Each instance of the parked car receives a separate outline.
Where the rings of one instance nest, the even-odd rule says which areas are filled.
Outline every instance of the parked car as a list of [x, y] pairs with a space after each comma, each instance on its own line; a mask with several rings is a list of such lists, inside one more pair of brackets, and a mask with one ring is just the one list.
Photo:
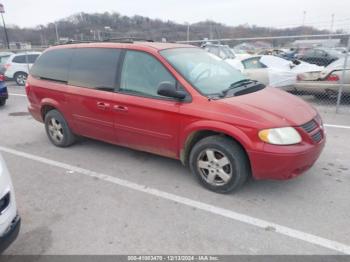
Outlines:
[[242, 59], [241, 62], [243, 68], [242, 73], [247, 77], [251, 79], [256, 80], [266, 85], [280, 88], [287, 89], [295, 84], [297, 80], [297, 75], [303, 72], [310, 72], [319, 71], [323, 69], [323, 67], [321, 67], [303, 62], [296, 60], [290, 61], [276, 56], [266, 55], [261, 56], [251, 56], [247, 58]]
[[205, 187], [216, 192], [226, 193], [240, 188], [250, 176], [259, 179], [288, 179], [300, 175], [311, 167], [320, 155], [325, 143], [325, 136], [321, 119], [316, 110], [299, 98], [279, 90], [248, 79], [224, 61], [202, 49], [187, 45], [167, 43], [133, 42], [135, 43], [95, 43], [66, 45], [51, 47], [42, 54], [34, 65], [26, 84], [26, 91], [29, 102], [29, 111], [36, 120], [43, 122], [49, 139], [57, 147], [67, 147], [73, 144], [78, 136], [88, 137], [131, 148], [181, 160], [184, 165], [189, 166], [193, 173]]
[[292, 48], [290, 49], [268, 49], [262, 50], [256, 54], [259, 55], [271, 55], [280, 57], [287, 60], [291, 60], [291, 61], [295, 59], [296, 50]]
[[17, 213], [16, 201], [13, 187], [10, 175], [5, 163], [1, 155], [0, 156], [0, 255], [17, 237], [20, 229], [21, 221], [20, 217]]
[[202, 44], [202, 48], [208, 52], [215, 55], [220, 58], [224, 60], [231, 65], [236, 68], [240, 70], [243, 70], [243, 68], [239, 58], [250, 56], [251, 55], [245, 54], [235, 54], [234, 51], [227, 46], [218, 44], [207, 43], [203, 45]]
[[11, 55], [6, 62], [3, 67], [4, 74], [6, 78], [10, 79], [14, 79], [18, 85], [23, 86], [25, 85], [25, 82], [27, 78], [29, 70], [30, 69], [32, 65], [41, 53], [42, 52], [25, 52], [27, 53], [22, 52], [24, 53], [19, 53]]
[[0, 74], [0, 106], [4, 106], [6, 103], [7, 98], [8, 100], [8, 92], [5, 80], [5, 77], [4, 76]]
[[305, 50], [304, 54], [299, 54], [297, 57], [298, 59], [309, 63], [314, 64], [321, 66], [327, 66], [338, 59], [344, 55], [341, 53], [331, 49], [327, 49], [315, 48], [316, 49], [311, 49]]
[[[316, 72], [302, 73], [298, 75], [298, 82], [295, 84], [294, 89], [295, 92], [300, 93], [313, 94], [318, 96], [322, 96], [330, 98], [337, 96], [340, 88], [342, 86], [344, 95], [350, 95], [350, 58], [347, 62], [347, 64], [344, 68], [345, 61], [345, 57], [344, 57], [337, 60], [326, 67], [321, 71]], [[343, 72], [345, 77], [343, 80]]]
[[0, 52], [0, 68], [5, 64], [8, 59], [13, 53], [11, 52]]

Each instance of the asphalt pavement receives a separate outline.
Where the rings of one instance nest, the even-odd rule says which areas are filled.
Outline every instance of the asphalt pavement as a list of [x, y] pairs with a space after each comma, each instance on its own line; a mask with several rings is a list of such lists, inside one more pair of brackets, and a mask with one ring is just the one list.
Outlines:
[[14, 182], [19, 212], [22, 217], [22, 227], [18, 238], [5, 254], [221, 254], [335, 254], [350, 253], [350, 186], [350, 144], [348, 140], [350, 133], [350, 114], [321, 113], [327, 125], [327, 144], [320, 158], [313, 168], [298, 178], [286, 181], [249, 181], [241, 191], [227, 195], [215, 194], [201, 187], [191, 173], [177, 161], [84, 138], [72, 147], [63, 149], [55, 147], [49, 142], [42, 124], [35, 121], [27, 112], [27, 99], [23, 88], [11, 84], [9, 88], [10, 98], [6, 106], [0, 109], [0, 151], [6, 161]]

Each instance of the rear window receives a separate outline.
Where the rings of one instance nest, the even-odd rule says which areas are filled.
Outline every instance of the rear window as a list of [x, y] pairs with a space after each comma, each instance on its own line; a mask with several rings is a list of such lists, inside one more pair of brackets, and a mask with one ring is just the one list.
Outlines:
[[250, 58], [243, 61], [242, 62], [246, 70], [247, 69], [259, 69], [268, 67], [266, 66], [260, 62], [260, 57], [256, 58]]
[[31, 70], [31, 75], [44, 79], [57, 81], [68, 82], [68, 73], [70, 62], [72, 55], [73, 49], [57, 49], [55, 50], [51, 50], [46, 52], [42, 54], [38, 60], [34, 65]]
[[72, 60], [69, 75], [68, 84], [83, 87], [92, 88], [104, 90], [114, 90], [116, 81], [118, 60], [120, 55], [120, 50], [116, 49], [104, 48], [83, 48], [75, 50]]

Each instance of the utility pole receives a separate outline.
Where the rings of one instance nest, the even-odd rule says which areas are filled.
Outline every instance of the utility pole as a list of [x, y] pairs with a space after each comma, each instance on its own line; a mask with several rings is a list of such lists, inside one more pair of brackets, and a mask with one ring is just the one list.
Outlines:
[[[331, 35], [333, 33], [334, 23], [335, 14], [332, 14], [331, 22], [330, 33]], [[331, 39], [331, 36], [329, 36], [329, 39]]]
[[54, 22], [55, 27], [56, 39], [57, 43], [59, 43], [59, 36], [57, 24], [58, 23]]
[[308, 12], [304, 11], [303, 12], [302, 25], [303, 28], [305, 26], [306, 14]]
[[306, 32], [305, 27], [306, 16], [307, 12], [305, 11], [303, 11], [302, 26], [302, 31], [304, 32], [302, 32], [305, 36]]
[[186, 22], [187, 28], [187, 43], [189, 41], [190, 31], [190, 23], [188, 22]]
[[10, 49], [9, 40], [7, 31], [5, 21], [3, 15], [5, 12], [3, 4], [0, 4], [0, 12], [1, 14], [4, 27], [5, 36], [6, 38], [7, 48]]

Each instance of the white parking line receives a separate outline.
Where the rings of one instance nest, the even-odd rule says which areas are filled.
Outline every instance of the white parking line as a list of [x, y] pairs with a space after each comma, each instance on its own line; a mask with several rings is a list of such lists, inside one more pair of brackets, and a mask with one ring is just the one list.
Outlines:
[[335, 128], [350, 129], [350, 126], [342, 125], [338, 125], [328, 124], [324, 124], [325, 127]]
[[5, 147], [0, 146], [0, 151], [49, 165], [76, 172], [86, 176], [92, 177], [127, 188], [179, 203], [187, 206], [194, 207], [201, 210], [247, 224], [264, 229], [269, 229], [286, 236], [336, 251], [346, 254], [350, 254], [350, 246], [342, 243], [317, 236], [274, 223], [222, 208], [202, 202], [194, 200], [174, 194], [165, 192], [157, 189], [147, 187], [146, 185], [142, 185], [108, 175], [96, 172], [46, 158]]
[[26, 97], [28, 96], [24, 94], [10, 93], [8, 94], [11, 96], [15, 96]]

